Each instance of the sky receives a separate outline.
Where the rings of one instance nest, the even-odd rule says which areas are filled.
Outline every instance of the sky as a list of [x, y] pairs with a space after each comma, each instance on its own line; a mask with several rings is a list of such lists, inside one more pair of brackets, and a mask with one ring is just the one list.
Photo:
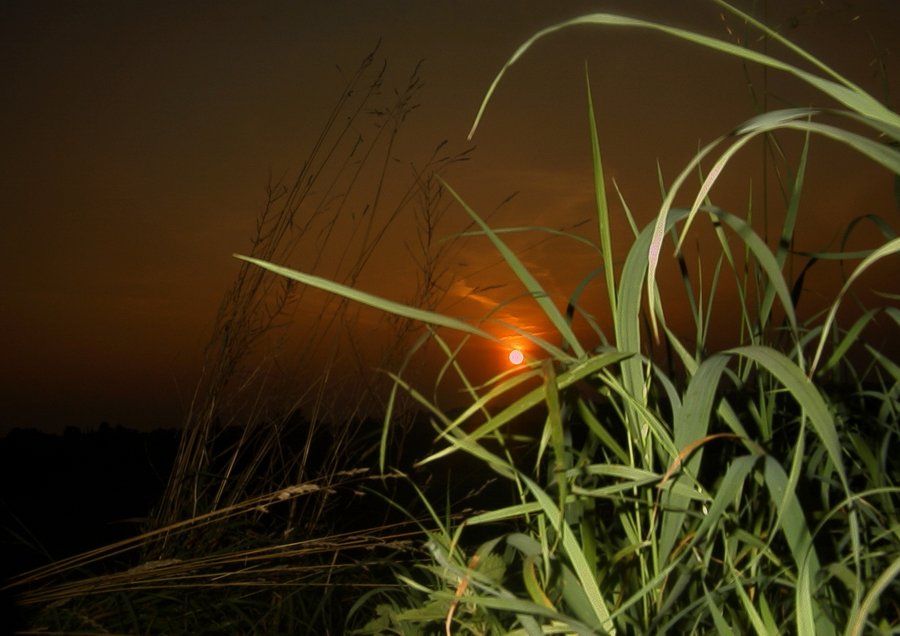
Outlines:
[[[595, 9], [661, 20], [724, 38], [741, 37], [741, 27], [706, 0], [533, 1], [198, 1], [194, 2], [6, 0], [0, 7], [0, 207], [0, 251], [3, 299], [0, 305], [0, 434], [14, 427], [95, 427], [102, 421], [143, 428], [178, 426], [185, 418], [221, 300], [241, 267], [232, 253], [249, 253], [257, 216], [265, 204], [268, 184], [298, 174], [355, 67], [377, 46], [373, 69], [385, 62], [383, 103], [415, 73], [422, 83], [394, 144], [386, 150], [388, 178], [377, 181], [378, 169], [362, 174], [360, 199], [347, 197], [347, 221], [335, 225], [333, 243], [322, 249], [319, 226], [285, 263], [346, 279], [342, 248], [353, 245], [366, 216], [365, 197], [380, 196], [374, 227], [386, 229], [355, 285], [406, 302], [415, 286], [415, 207], [400, 205], [415, 166], [422, 167], [440, 141], [447, 153], [471, 152], [443, 175], [469, 204], [497, 225], [545, 225], [590, 235], [593, 196], [584, 88], [587, 63], [609, 184], [614, 179], [640, 225], [650, 222], [660, 205], [657, 168], [670, 182], [698, 148], [756, 113], [750, 89], [760, 87], [761, 73], [745, 74], [740, 62], [662, 37], [630, 30], [577, 28], [541, 42], [508, 72], [471, 143], [466, 137], [489, 83], [518, 45], [540, 28]], [[900, 83], [900, 4], [891, 0], [793, 0], [767, 3], [768, 22], [892, 106]], [[854, 214], [879, 213], [897, 225], [890, 175], [823, 142], [814, 141], [798, 249], [826, 249]], [[446, 252], [447, 277], [441, 308], [473, 320], [520, 291], [482, 237], [454, 240]], [[550, 292], [563, 299], [596, 262], [594, 255], [559, 239], [510, 237]], [[716, 195], [721, 206], [742, 211], [759, 183], [748, 176], [760, 163], [759, 152], [741, 158]], [[784, 77], [768, 75], [773, 105], [809, 105], [822, 101]], [[505, 318], [536, 334], [546, 334], [533, 308], [510, 304]], [[467, 227], [462, 208], [447, 204], [438, 234], [451, 236]], [[385, 320], [365, 313], [345, 340], [363, 343]], [[324, 296], [310, 293], [298, 304], [299, 321], [320, 315]], [[472, 361], [495, 371], [506, 353], [494, 347], [475, 351]], [[376, 128], [377, 116], [356, 123], [352, 132], [371, 140]], [[629, 230], [619, 207], [614, 228], [621, 237]], [[303, 347], [303, 327], [291, 337]], [[797, 143], [789, 140], [785, 148], [796, 157]], [[326, 198], [324, 181], [315, 194]]]

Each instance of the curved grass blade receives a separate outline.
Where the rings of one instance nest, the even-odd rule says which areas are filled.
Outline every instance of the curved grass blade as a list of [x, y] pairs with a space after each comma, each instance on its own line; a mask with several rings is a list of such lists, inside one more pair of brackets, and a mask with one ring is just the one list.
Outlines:
[[[760, 52], [691, 31], [649, 21], [604, 13], [593, 13], [564, 21], [541, 30], [520, 45], [497, 74], [483, 99], [468, 137], [471, 141], [489, 101], [506, 71], [528, 51], [538, 40], [562, 30], [581, 25], [632, 27], [658, 31], [682, 40], [793, 75], [852, 110], [877, 122], [896, 126], [900, 120], [896, 114], [848, 80], [829, 69], [829, 73], [835, 80], [826, 79]], [[829, 68], [820, 63], [821, 68]]]
[[864, 598], [860, 607], [853, 617], [848, 625], [847, 634], [850, 636], [859, 636], [864, 633], [866, 625], [866, 620], [874, 605], [890, 583], [900, 575], [900, 557], [897, 557], [884, 572], [880, 575]]
[[887, 256], [900, 252], [900, 236], [884, 244], [875, 250], [860, 263], [842, 287], [836, 299], [832, 304], [822, 328], [820, 339], [809, 371], [810, 375], [814, 373], [822, 354], [831, 326], [835, 319], [838, 308], [844, 296], [857, 278], [874, 264]]
[[[567, 230], [545, 226], [516, 226], [514, 227], [508, 227], [492, 228], [491, 231], [497, 235], [506, 234], [543, 233], [553, 236], [563, 238], [570, 239], [576, 242], [581, 243], [599, 253], [601, 248], [588, 238]], [[445, 237], [444, 241], [454, 240], [458, 238], [465, 238], [479, 236], [487, 236], [487, 233], [482, 230], [469, 230]]]
[[838, 127], [813, 121], [805, 122], [794, 121], [781, 124], [779, 128], [797, 130], [816, 133], [822, 136], [842, 143], [850, 147], [896, 174], [900, 174], [900, 150], [888, 145]]
[[[643, 288], [649, 260], [648, 253], [656, 228], [653, 223], [643, 229], [634, 242], [626, 258], [620, 278], [617, 309], [614, 322], [616, 346], [619, 350], [636, 354], [641, 352], [641, 304]], [[644, 392], [644, 377], [642, 360], [636, 355], [633, 359], [625, 360], [622, 365], [622, 382], [625, 390], [636, 400], [643, 400]], [[631, 433], [641, 439], [639, 415], [629, 407], [627, 418]], [[671, 226], [686, 215], [686, 211], [673, 211], [666, 223]]]
[[794, 335], [798, 333], [798, 323], [790, 293], [787, 283], [784, 279], [778, 260], [765, 242], [746, 221], [723, 210], [713, 208], [706, 210], [728, 225], [735, 231], [752, 253], [758, 265], [762, 268], [766, 275], [768, 283], [766, 293], [771, 293], [778, 297]]
[[829, 371], [836, 367], [846, 355], [850, 348], [859, 338], [863, 330], [871, 321], [879, 311], [877, 307], [868, 310], [854, 322], [850, 328], [843, 336], [840, 341], [834, 349], [828, 360], [824, 363], [820, 373]]

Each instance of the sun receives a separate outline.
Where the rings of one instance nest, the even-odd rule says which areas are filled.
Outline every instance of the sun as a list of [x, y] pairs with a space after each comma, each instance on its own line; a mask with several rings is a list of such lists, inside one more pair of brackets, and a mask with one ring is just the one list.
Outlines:
[[508, 358], [511, 364], [516, 365], [521, 364], [524, 360], [524, 355], [521, 350], [517, 349], [513, 349], [508, 353]]

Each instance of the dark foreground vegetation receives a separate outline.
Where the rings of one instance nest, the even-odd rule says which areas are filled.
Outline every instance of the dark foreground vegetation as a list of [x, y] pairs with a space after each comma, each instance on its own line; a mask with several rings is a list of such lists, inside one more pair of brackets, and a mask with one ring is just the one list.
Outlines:
[[[146, 532], [161, 503], [178, 448], [180, 434], [175, 428], [143, 432], [105, 424], [86, 432], [70, 426], [60, 435], [16, 428], [0, 441], [0, 580], [13, 583], [23, 573], [43, 570], [85, 554], [106, 554], [108, 546], [124, 545], [126, 549], [85, 566], [76, 576], [106, 574], [137, 569], [150, 558], [144, 544], [128, 541]], [[303, 556], [306, 568], [327, 567], [336, 584], [341, 579], [332, 548], [341, 544], [350, 556], [356, 551], [366, 566], [353, 569], [352, 584], [325, 595], [319, 585], [305, 589], [305, 603], [325, 612], [324, 599], [335, 595], [333, 611], [356, 600], [361, 586], [375, 586], [391, 576], [391, 564], [410, 559], [418, 530], [412, 518], [427, 519], [428, 511], [416, 489], [439, 494], [447, 507], [459, 513], [487, 508], [512, 496], [494, 476], [473, 461], [455, 462], [439, 471], [412, 467], [428, 450], [428, 441], [406, 438], [400, 462], [411, 469], [402, 480], [397, 474], [383, 479], [367, 469], [348, 470], [347, 478], [328, 490], [325, 517], [331, 539]], [[276, 495], [264, 504], [238, 509], [226, 528], [206, 529], [190, 543], [176, 545], [166, 553], [173, 562], [221, 550], [230, 564], [238, 547], [248, 552], [282, 546], [286, 538], [309, 538], [298, 509], [289, 510], [294, 495], [315, 493], [312, 487], [286, 496]], [[3, 594], [3, 633], [13, 626], [44, 625], [55, 630], [74, 630], [98, 609], [94, 605], [54, 608], [49, 623], [38, 608], [15, 607], [11, 594]], [[305, 447], [309, 421], [297, 414], [282, 424], [280, 456], [291, 466], [305, 453], [307, 470], [317, 472], [330, 444], [324, 441], [312, 448]], [[173, 628], [199, 634], [209, 617], [201, 613], [194, 618], [157, 616], [154, 624], [164, 633]], [[240, 428], [223, 428], [210, 452], [221, 457], [242, 438]], [[231, 590], [208, 593], [209, 612], [220, 602], [232, 603]], [[188, 587], [184, 603], [193, 604], [204, 594]], [[362, 430], [379, 430], [380, 421], [360, 421]], [[304, 593], [297, 590], [280, 595], [286, 600]], [[251, 602], [244, 611], [257, 614], [259, 607]], [[217, 622], [210, 633], [225, 628]], [[354, 457], [341, 458], [350, 467]], [[249, 456], [260, 450], [245, 448]], [[370, 535], [388, 531], [387, 537]]]

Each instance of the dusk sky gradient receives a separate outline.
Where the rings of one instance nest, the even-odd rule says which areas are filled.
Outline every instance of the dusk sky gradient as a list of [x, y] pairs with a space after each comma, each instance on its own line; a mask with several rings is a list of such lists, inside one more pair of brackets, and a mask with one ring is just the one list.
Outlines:
[[[628, 30], [579, 28], [544, 40], [508, 72], [471, 143], [465, 139], [487, 86], [515, 48], [540, 28], [596, 9], [661, 20], [724, 38], [739, 24], [705, 0], [533, 1], [199, 1], [195, 2], [7, 0], [0, 7], [0, 144], [0, 252], [2, 256], [0, 435], [16, 426], [58, 430], [67, 425], [92, 428], [102, 421], [136, 427], [178, 426], [183, 420], [220, 299], [240, 267], [232, 253], [246, 253], [270, 176], [297, 172], [350, 73], [381, 39], [376, 57], [387, 60], [386, 89], [402, 86], [419, 61], [424, 86], [394, 151], [400, 166], [423, 159], [444, 138], [453, 152], [476, 146], [469, 161], [450, 168], [445, 177], [470, 205], [498, 225], [575, 226], [594, 214], [583, 66], [588, 63], [608, 183], [616, 182], [641, 226], [658, 212], [657, 162], [669, 182], [700, 146], [725, 133], [756, 113], [741, 62], [657, 35]], [[900, 80], [900, 3], [893, 0], [792, 0], [768, 2], [768, 22], [895, 109]], [[852, 216], [878, 213], [898, 229], [892, 178], [886, 171], [814, 138], [797, 248], [803, 250], [837, 249], [836, 237]], [[453, 252], [454, 277], [446, 302], [461, 317], [478, 318], [490, 305], [520, 292], [483, 239], [472, 238]], [[553, 239], [526, 250], [522, 256], [561, 301], [596, 263], [591, 255]], [[412, 274], [403, 247], [410, 229], [399, 223], [358, 283], [364, 289], [403, 301]], [[719, 205], [738, 213], [746, 209], [761, 153], [748, 150], [713, 195]], [[770, 88], [794, 105], [829, 105], [790, 78], [769, 74]], [[463, 211], [456, 206], [445, 226], [448, 234], [464, 226]], [[618, 230], [628, 232], [619, 205], [612, 206]], [[520, 327], [541, 331], [522, 309]], [[585, 223], [577, 231], [593, 238], [594, 224]], [[513, 239], [523, 249], [536, 241]], [[853, 240], [866, 246], [866, 230]], [[678, 203], [690, 204], [692, 189]]]

